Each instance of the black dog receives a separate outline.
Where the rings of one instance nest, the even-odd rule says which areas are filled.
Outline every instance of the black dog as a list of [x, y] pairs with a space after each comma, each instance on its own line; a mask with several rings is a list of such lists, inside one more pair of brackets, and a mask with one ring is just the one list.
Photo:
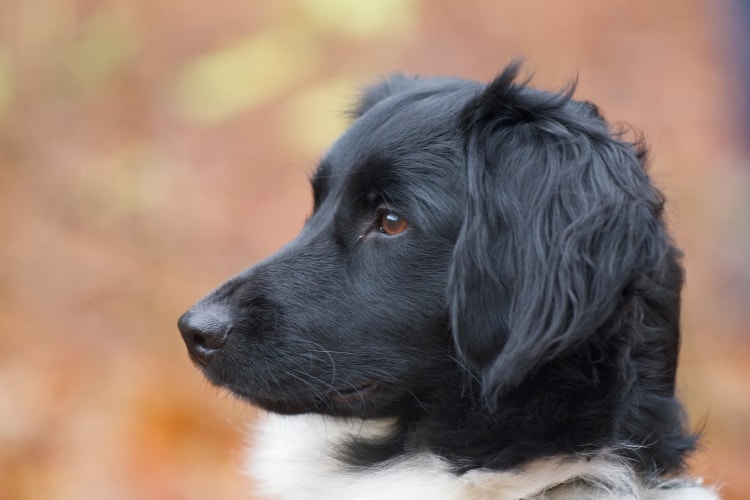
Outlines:
[[351, 127], [334, 145], [313, 176], [314, 209], [299, 236], [276, 254], [225, 283], [182, 316], [179, 325], [190, 354], [210, 381], [273, 413], [261, 431], [251, 467], [266, 493], [284, 498], [489, 498], [498, 499], [543, 498], [716, 498], [714, 492], [679, 477], [696, 439], [685, 431], [683, 412], [673, 393], [679, 345], [680, 257], [664, 227], [662, 197], [644, 172], [645, 149], [611, 131], [593, 104], [572, 100], [572, 91], [553, 95], [516, 82], [517, 63], [488, 85], [458, 79], [394, 77], [365, 91]]

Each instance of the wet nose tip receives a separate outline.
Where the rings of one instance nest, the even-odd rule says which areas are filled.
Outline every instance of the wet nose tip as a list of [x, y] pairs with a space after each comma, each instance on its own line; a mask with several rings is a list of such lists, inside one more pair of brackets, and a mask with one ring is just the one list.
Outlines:
[[231, 326], [225, 317], [218, 310], [195, 308], [183, 314], [178, 321], [178, 327], [192, 360], [201, 366], [206, 367], [225, 344], [231, 330]]

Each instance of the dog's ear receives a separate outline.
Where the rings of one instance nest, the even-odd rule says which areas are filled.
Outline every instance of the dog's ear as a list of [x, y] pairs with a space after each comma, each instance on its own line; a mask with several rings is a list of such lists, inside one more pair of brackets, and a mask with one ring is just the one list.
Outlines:
[[555, 95], [534, 90], [514, 82], [518, 67], [512, 65], [464, 110], [467, 188], [464, 220], [455, 248], [448, 289], [453, 335], [461, 361], [482, 379], [484, 396], [490, 400], [506, 390], [517, 386], [543, 365], [588, 341], [606, 342], [606, 327], [627, 290], [665, 270], [670, 241], [661, 221], [663, 198], [652, 186], [642, 167], [643, 150], [612, 136], [603, 121], [587, 104], [571, 101], [572, 91]]
[[357, 104], [351, 112], [352, 118], [357, 118], [370, 109], [379, 102], [389, 97], [403, 92], [417, 85], [422, 80], [417, 76], [409, 76], [401, 74], [394, 74], [380, 82], [364, 89]]

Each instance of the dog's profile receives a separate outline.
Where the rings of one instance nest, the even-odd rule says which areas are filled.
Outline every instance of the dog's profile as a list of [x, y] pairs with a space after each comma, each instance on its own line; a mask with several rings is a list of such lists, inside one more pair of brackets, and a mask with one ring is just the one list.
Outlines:
[[665, 228], [662, 197], [644, 172], [645, 148], [610, 129], [593, 104], [572, 100], [572, 90], [554, 94], [533, 89], [517, 79], [518, 64], [512, 64], [489, 85], [457, 79], [395, 76], [366, 90], [353, 113], [353, 123], [321, 161], [312, 179], [314, 209], [298, 237], [274, 255], [223, 284], [180, 317], [179, 326], [191, 357], [210, 381], [271, 412], [258, 428], [249, 467], [262, 493], [279, 499], [715, 499], [717, 493], [685, 477], [685, 458], [696, 447], [675, 394], [682, 273], [679, 254]]

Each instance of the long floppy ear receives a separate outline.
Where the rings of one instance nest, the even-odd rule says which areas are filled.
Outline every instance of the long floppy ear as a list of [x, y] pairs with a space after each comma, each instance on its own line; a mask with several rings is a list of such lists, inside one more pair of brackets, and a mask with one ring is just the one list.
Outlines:
[[490, 400], [534, 374], [540, 367], [594, 338], [606, 343], [607, 325], [622, 302], [625, 289], [636, 288], [644, 278], [659, 280], [658, 274], [664, 272], [670, 241], [661, 221], [663, 201], [642, 169], [643, 151], [612, 136], [593, 106], [571, 100], [572, 90], [564, 94], [548, 94], [514, 83], [518, 66], [512, 65], [466, 108], [464, 115], [467, 187], [465, 214], [450, 273], [449, 292], [453, 335], [461, 360], [482, 378], [484, 396]]

